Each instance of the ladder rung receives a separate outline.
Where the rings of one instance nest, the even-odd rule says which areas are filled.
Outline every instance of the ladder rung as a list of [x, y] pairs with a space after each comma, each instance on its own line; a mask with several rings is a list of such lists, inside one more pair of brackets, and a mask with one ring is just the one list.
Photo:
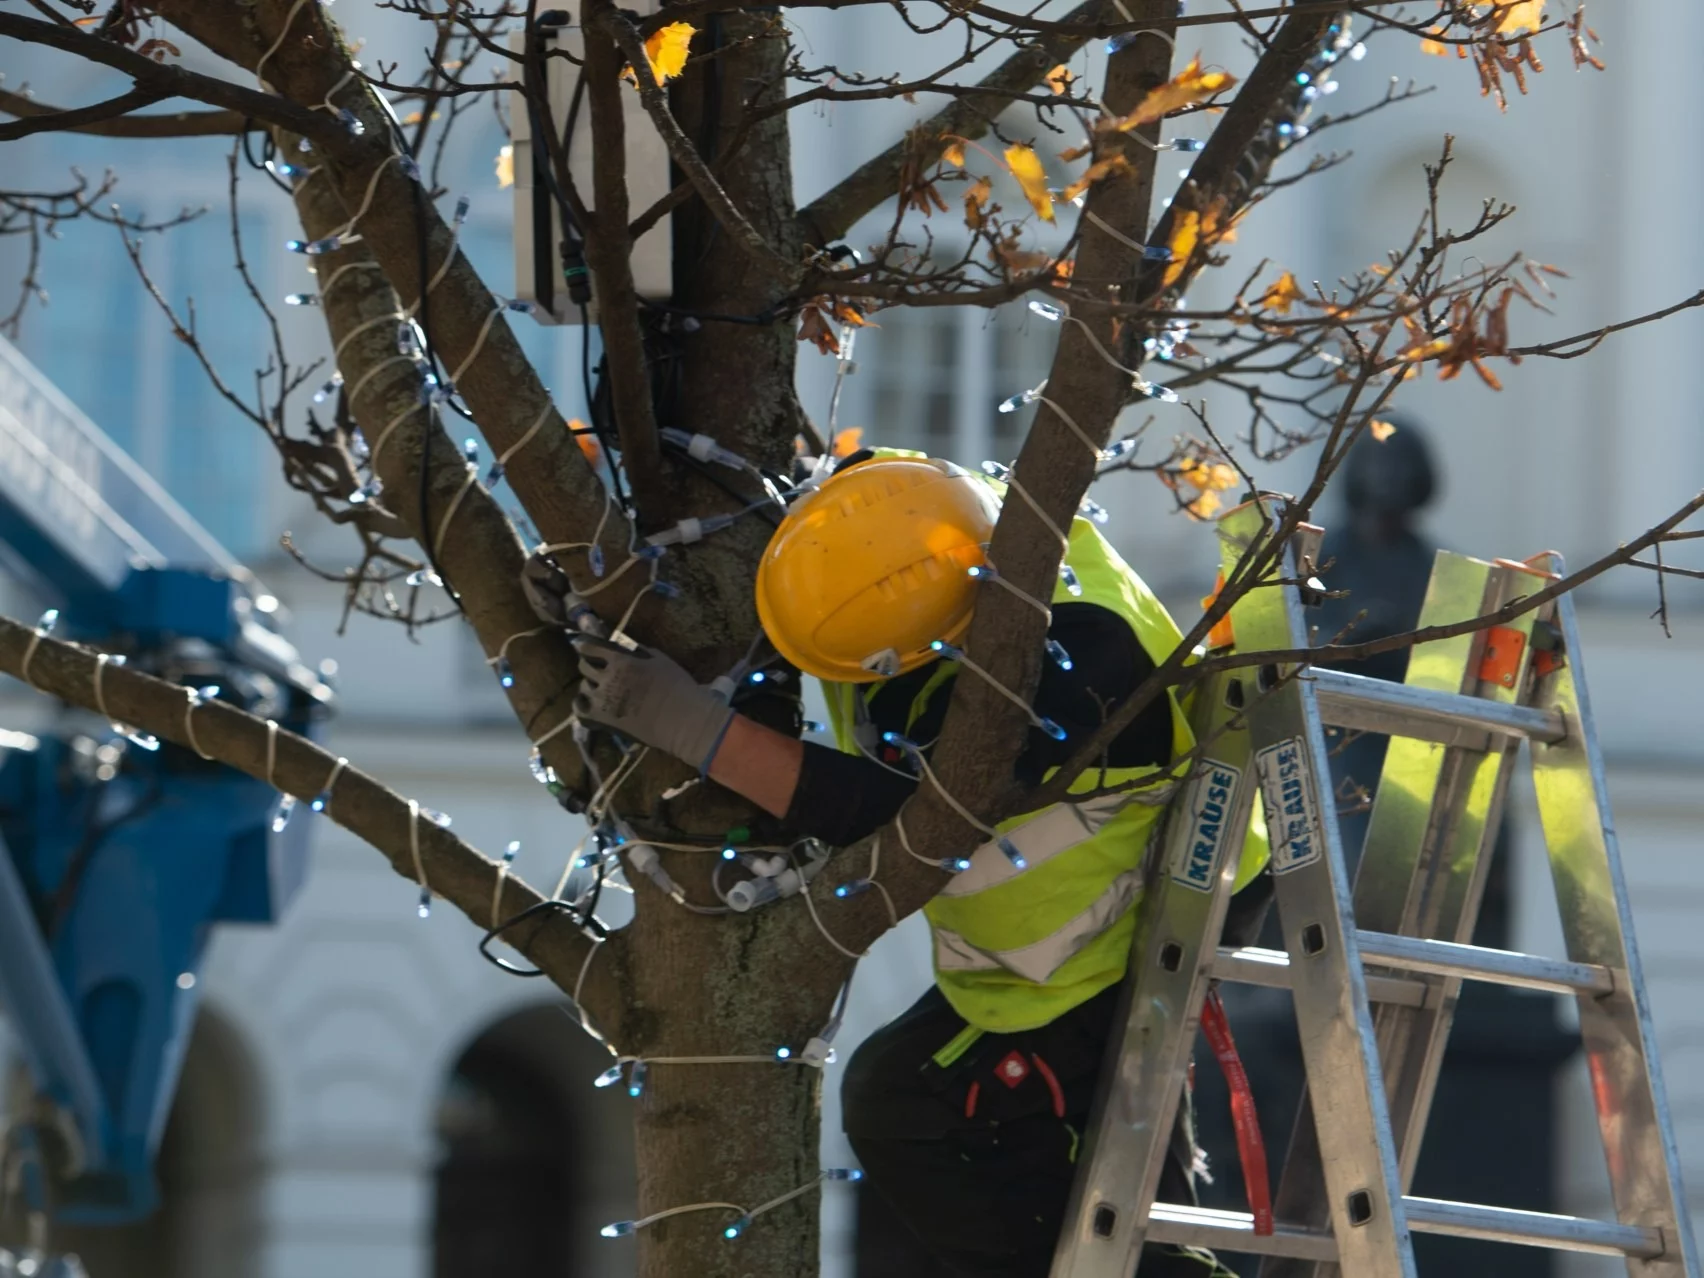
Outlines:
[[[1665, 1254], [1662, 1230], [1652, 1227], [1409, 1196], [1403, 1199], [1404, 1212], [1412, 1231], [1540, 1247], [1551, 1250], [1650, 1258]], [[1336, 1241], [1329, 1233], [1278, 1223], [1272, 1236], [1255, 1236], [1250, 1213], [1157, 1203], [1153, 1207], [1147, 1236], [1152, 1240], [1180, 1246], [1216, 1247], [1231, 1252], [1279, 1255], [1323, 1262], [1337, 1259]]]
[[1257, 1237], [1253, 1230], [1253, 1217], [1248, 1213], [1155, 1202], [1146, 1236], [1149, 1240], [1173, 1245], [1212, 1248], [1241, 1253], [1276, 1255], [1312, 1261], [1333, 1262], [1337, 1259], [1336, 1241], [1328, 1232], [1278, 1224], [1273, 1235]]
[[1357, 941], [1363, 960], [1388, 963], [1416, 972], [1481, 980], [1508, 986], [1566, 994], [1584, 993], [1597, 994], [1613, 993], [1616, 981], [1607, 967], [1443, 941], [1358, 930]]
[[[1290, 989], [1289, 956], [1283, 951], [1254, 947], [1229, 948], [1221, 946], [1211, 968], [1213, 978], [1273, 988]], [[1376, 1003], [1418, 1007], [1426, 1006], [1428, 987], [1426, 982], [1410, 978], [1367, 974], [1366, 981], [1369, 1000]]]
[[1403, 1201], [1409, 1225], [1413, 1231], [1536, 1246], [1554, 1250], [1649, 1258], [1662, 1255], [1666, 1249], [1661, 1229], [1576, 1217], [1406, 1196]]
[[1470, 748], [1487, 749], [1490, 734], [1519, 737], [1545, 743], [1559, 742], [1568, 735], [1560, 712], [1506, 704], [1475, 697], [1446, 693], [1320, 667], [1309, 671], [1322, 719], [1328, 724], [1364, 731], [1414, 738]]

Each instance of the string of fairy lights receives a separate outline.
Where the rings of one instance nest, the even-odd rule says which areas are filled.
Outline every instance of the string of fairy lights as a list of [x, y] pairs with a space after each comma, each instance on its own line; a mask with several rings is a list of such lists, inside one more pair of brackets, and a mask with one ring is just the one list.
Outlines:
[[[510, 840], [498, 864], [482, 954], [505, 970], [523, 976], [542, 975], [495, 956], [488, 947], [520, 922], [547, 913], [566, 913], [592, 942], [571, 996], [584, 1028], [608, 1047], [615, 1062], [593, 1081], [601, 1089], [623, 1082], [633, 1100], [644, 1097], [651, 1069], [757, 1064], [821, 1068], [834, 1061], [833, 1042], [850, 996], [850, 979], [843, 985], [828, 1023], [799, 1050], [781, 1044], [768, 1054], [642, 1055], [621, 1053], [585, 1018], [578, 995], [608, 929], [596, 917], [603, 890], [630, 891], [627, 874], [644, 876], [670, 903], [697, 914], [740, 914], [802, 894], [817, 930], [841, 955], [863, 957], [832, 936], [808, 890], [831, 850], [809, 839], [786, 845], [757, 845], [745, 827], [712, 841], [665, 842], [639, 837], [616, 802], [648, 752], [646, 746], [616, 738], [621, 758], [605, 775], [594, 754], [593, 726], [571, 713], [530, 740], [529, 772], [564, 806], [584, 813], [587, 833], [570, 852], [552, 896], [514, 918], [501, 917], [502, 890], [522, 845]], [[602, 519], [588, 542], [537, 546], [571, 584], [563, 602], [567, 629], [634, 649], [627, 627], [641, 598], [680, 593], [662, 574], [671, 552], [695, 545], [760, 511], [786, 511], [830, 474], [842, 382], [856, 367], [851, 358], [855, 331], [843, 327], [829, 416], [829, 447], [796, 483], [770, 473], [703, 433], [664, 426], [661, 439], [684, 463], [731, 473], [757, 485], [757, 495], [739, 495], [736, 510], [687, 518], [637, 541], [632, 519], [624, 557], [610, 568], [603, 538], [610, 516], [629, 513], [619, 487], [620, 456], [606, 444], [610, 473]], [[351, 506], [377, 502], [385, 495], [377, 467], [384, 448], [405, 421], [446, 404], [473, 420], [457, 398], [456, 383], [477, 360], [500, 319], [533, 312], [533, 302], [495, 295], [467, 353], [449, 374], [441, 374], [425, 314], [428, 297], [450, 272], [471, 202], [464, 195], [455, 204], [445, 256], [435, 272], [420, 271], [425, 284], [413, 306], [353, 324], [336, 340], [333, 375], [312, 395], [316, 404], [339, 392], [351, 403], [384, 371], [407, 366], [417, 381], [414, 401], [390, 417], [369, 443], [357, 428], [349, 440], [362, 482], [345, 497]], [[466, 476], [434, 525], [419, 528], [434, 564], [470, 491], [494, 489], [557, 413], [548, 397], [536, 420], [480, 474], [479, 444], [471, 437], [461, 447]], [[722, 1236], [737, 1240], [763, 1215], [825, 1183], [857, 1181], [857, 1168], [829, 1168], [801, 1186], [753, 1207], [718, 1201], [682, 1205], [602, 1227], [605, 1237], [628, 1237], [661, 1220], [699, 1211], [733, 1213]], [[374, 168], [353, 216], [324, 237], [284, 243], [316, 276], [318, 259], [361, 241], [360, 224], [373, 205], [381, 177], [393, 164], [424, 198], [423, 174], [397, 128], [398, 149]], [[1297, 77], [1296, 109], [1271, 125], [1284, 146], [1307, 135], [1300, 119], [1313, 99], [1336, 88], [1327, 78], [1334, 61], [1363, 54], [1344, 21], [1333, 25], [1315, 59]], [[942, 785], [921, 745], [890, 731], [881, 738], [908, 763], [903, 775], [925, 782], [1017, 870], [1027, 866], [1013, 840], [969, 810]], [[785, 688], [793, 676], [760, 650], [760, 633], [743, 657], [710, 685], [732, 706], [748, 695]], [[1178, 393], [1120, 362], [1062, 300], [1035, 300], [1028, 309], [1047, 322], [1077, 325], [1100, 359], [1127, 376], [1134, 397], [1176, 403]], [[1001, 402], [1001, 413], [1041, 402], [1092, 452], [1097, 465], [1127, 459], [1139, 445], [1135, 435], [1101, 446], [1046, 391], [1046, 381]], [[1058, 741], [1067, 733], [953, 644], [937, 639], [932, 648], [1022, 708], [1035, 729]], [[451, 817], [409, 800], [409, 841], [421, 919], [430, 916], [433, 894], [420, 843], [420, 822], [448, 828]], [[662, 852], [712, 853], [712, 903], [693, 900], [662, 864]], [[544, 758], [543, 747], [567, 733], [593, 783], [589, 798], [578, 802]], [[390, 325], [396, 354], [373, 362], [352, 386], [346, 385], [340, 362], [358, 337]], [[158, 738], [113, 720], [106, 706], [102, 672], [125, 657], [100, 652], [93, 667], [91, 698], [114, 732], [142, 750], [159, 750]], [[1005, 464], [988, 461], [981, 471], [1002, 489], [1016, 492], [1068, 553], [1069, 537]], [[547, 623], [506, 636], [486, 662], [505, 693], [516, 687], [511, 648], [559, 628]], [[637, 568], [645, 576], [616, 626], [608, 626], [591, 601]], [[897, 923], [893, 900], [878, 878], [882, 840], [875, 838], [866, 873], [835, 888], [839, 901], [876, 891]], [[1190, 332], [1187, 322], [1173, 319], [1144, 341], [1143, 357], [1167, 364]], [[337, 266], [313, 292], [290, 293], [287, 304], [320, 306], [344, 277], [379, 265], [365, 258]], [[195, 732], [195, 711], [220, 695], [217, 685], [186, 689], [182, 735], [196, 753], [207, 759]], [[1007, 590], [1050, 619], [1051, 607], [983, 563], [968, 568], [971, 579]], [[905, 854], [953, 875], [971, 869], [968, 857], [931, 858], [916, 851], [900, 816], [893, 830]], [[268, 158], [264, 168], [285, 187], [310, 180], [322, 167]], [[358, 136], [366, 128], [353, 111], [332, 101], [357, 74], [353, 69], [318, 103]], [[347, 761], [339, 757], [308, 806], [316, 814], [330, 811]], [[264, 70], [307, 0], [296, 0], [254, 72], [265, 89]], [[51, 610], [36, 625], [19, 672], [26, 684], [38, 645], [59, 619]], [[1170, 257], [1164, 247], [1135, 243], [1086, 211], [1091, 221], [1151, 262]], [[264, 779], [275, 788], [278, 724], [268, 719]], [[269, 826], [281, 834], [298, 806], [294, 794], [281, 793]], [[1059, 577], [1068, 594], [1081, 596], [1082, 585], [1063, 553]], [[1069, 671], [1071, 656], [1056, 639], [1046, 639], [1048, 658]], [[1106, 509], [1086, 497], [1077, 514], [1104, 524]], [[577, 584], [567, 565], [578, 551], [592, 580]], [[1156, 148], [1195, 153], [1204, 143], [1181, 137]], [[410, 585], [443, 584], [431, 567], [410, 578]], [[746, 876], [724, 888], [721, 875], [734, 868]], [[675, 797], [699, 780], [695, 777], [669, 793]]]

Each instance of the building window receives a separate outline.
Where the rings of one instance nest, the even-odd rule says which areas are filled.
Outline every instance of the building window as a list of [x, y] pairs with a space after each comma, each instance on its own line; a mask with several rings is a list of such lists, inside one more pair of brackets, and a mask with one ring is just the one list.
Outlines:
[[1039, 384], [1048, 373], [1058, 329], [1028, 312], [1025, 305], [1016, 302], [991, 311], [968, 307], [898, 308], [877, 313], [871, 327], [858, 334], [855, 350], [857, 373], [846, 383], [839, 427], [861, 429], [864, 444], [911, 448], [973, 466], [985, 458], [1008, 460], [1017, 452], [1035, 411], [1030, 406], [1006, 415], [997, 408], [1007, 397]]

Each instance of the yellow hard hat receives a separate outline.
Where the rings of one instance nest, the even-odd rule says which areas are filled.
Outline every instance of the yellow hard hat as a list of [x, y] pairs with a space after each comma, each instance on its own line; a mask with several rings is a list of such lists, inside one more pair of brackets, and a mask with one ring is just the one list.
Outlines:
[[778, 651], [801, 670], [831, 682], [869, 682], [915, 669], [933, 658], [932, 641], [960, 642], [970, 623], [976, 586], [966, 570], [983, 562], [1000, 503], [988, 484], [949, 462], [924, 457], [865, 461], [834, 475], [794, 506], [768, 543], [756, 576], [756, 605], [763, 628]]

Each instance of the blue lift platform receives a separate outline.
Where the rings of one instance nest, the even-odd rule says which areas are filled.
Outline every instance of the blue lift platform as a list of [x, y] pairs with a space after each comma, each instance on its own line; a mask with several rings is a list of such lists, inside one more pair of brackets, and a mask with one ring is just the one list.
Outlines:
[[[24, 1154], [27, 1211], [71, 1225], [120, 1225], [150, 1215], [158, 1198], [152, 1170], [197, 1007], [197, 970], [214, 924], [274, 922], [299, 888], [306, 870], [308, 822], [272, 829], [278, 795], [264, 784], [167, 742], [151, 748], [88, 712], [66, 707], [40, 736], [0, 731], [0, 1010], [19, 1044], [36, 1097], [27, 1112], [4, 1115], [14, 1163]], [[0, 339], [0, 568], [61, 613], [56, 633], [125, 656], [129, 666], [193, 687], [310, 735], [329, 707], [332, 690], [275, 628], [276, 599], [12, 345]]]

